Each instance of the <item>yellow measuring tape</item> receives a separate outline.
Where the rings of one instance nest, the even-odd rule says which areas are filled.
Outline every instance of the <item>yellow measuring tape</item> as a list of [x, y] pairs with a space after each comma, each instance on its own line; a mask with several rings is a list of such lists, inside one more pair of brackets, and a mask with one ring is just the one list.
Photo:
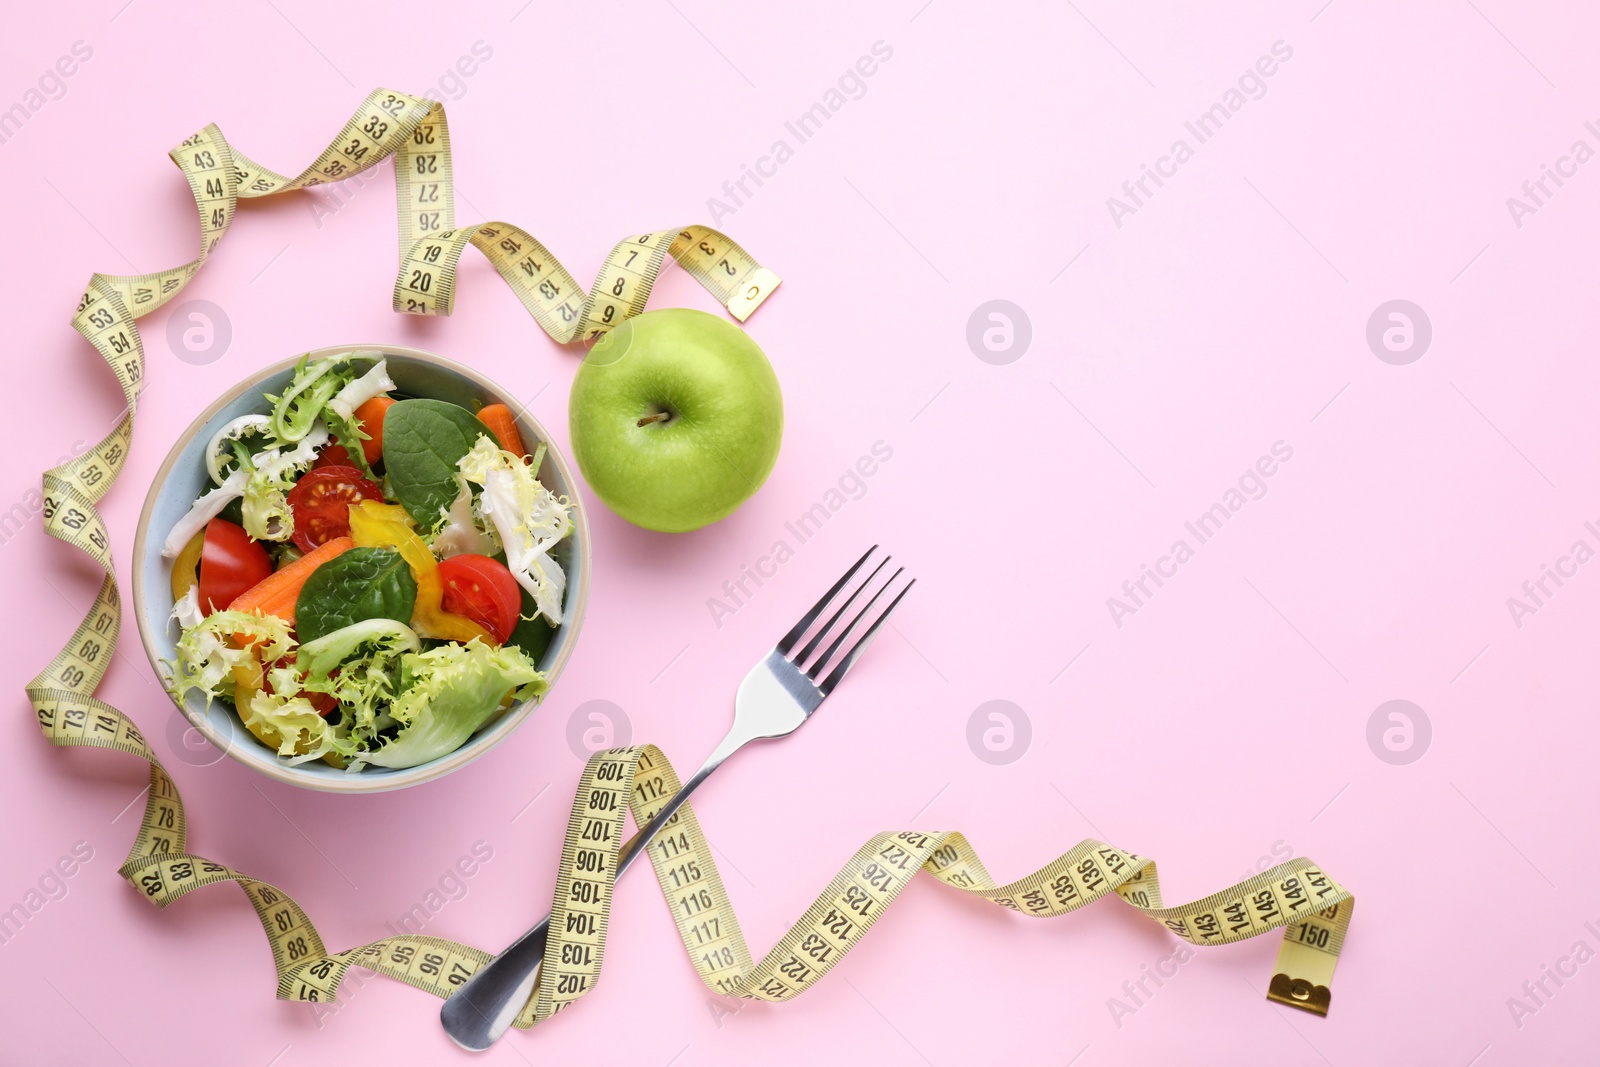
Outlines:
[[[201, 222], [201, 254], [183, 266], [140, 276], [93, 275], [72, 321], [116, 373], [129, 407], [117, 426], [87, 452], [43, 474], [46, 533], [85, 551], [105, 572], [95, 602], [65, 648], [25, 687], [47, 740], [56, 745], [112, 748], [139, 757], [151, 767], [145, 813], [121, 874], [159, 907], [219, 880], [236, 882], [252, 902], [272, 950], [282, 1000], [329, 1001], [351, 966], [361, 966], [446, 998], [492, 955], [442, 938], [406, 934], [330, 954], [304, 910], [281, 889], [187, 851], [187, 818], [175, 784], [130, 718], [93, 695], [107, 671], [120, 630], [121, 610], [107, 530], [95, 507], [125, 466], [146, 363], [135, 319], [167, 303], [194, 276], [233, 221], [238, 201], [348, 178], [392, 156], [396, 165], [401, 253], [393, 306], [404, 314], [450, 314], [458, 259], [469, 243], [487, 256], [543, 329], [559, 342], [590, 341], [641, 310], [668, 254], [741, 319], [745, 319], [780, 282], [733, 241], [702, 225], [625, 237], [608, 256], [595, 285], [586, 293], [541, 243], [514, 225], [495, 222], [455, 227], [446, 117], [441, 104], [379, 89], [311, 166], [291, 180], [244, 158], [210, 124], [169, 153], [191, 185]], [[1221, 945], [1281, 928], [1286, 930], [1267, 997], [1284, 1004], [1326, 1015], [1331, 978], [1351, 915], [1352, 895], [1308, 859], [1294, 859], [1193, 904], [1164, 906], [1154, 862], [1098, 841], [1085, 841], [1030, 876], [997, 886], [962, 834], [909, 832], [878, 834], [860, 849], [777, 946], [758, 962], [751, 957], [697, 818], [685, 804], [651, 845], [648, 852], [692, 963], [707, 987], [718, 993], [768, 1001], [789, 1000], [813, 984], [857, 943], [918, 870], [951, 887], [1034, 917], [1065, 915], [1112, 893], [1193, 945]], [[647, 746], [603, 751], [591, 758], [579, 783], [561, 858], [550, 935], [538, 986], [516, 1021], [524, 1029], [560, 1011], [591, 990], [599, 979], [619, 847], [627, 812], [642, 826], [676, 793], [680, 780], [659, 750]]]

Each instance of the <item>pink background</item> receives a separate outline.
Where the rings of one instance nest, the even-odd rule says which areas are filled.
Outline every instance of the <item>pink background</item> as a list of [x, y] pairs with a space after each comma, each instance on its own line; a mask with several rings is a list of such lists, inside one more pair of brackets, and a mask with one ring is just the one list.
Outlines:
[[[728, 765], [697, 805], [753, 945], [770, 946], [863, 839], [880, 828], [964, 829], [1000, 877], [1020, 875], [1091, 834], [1160, 860], [1171, 900], [1213, 892], [1291, 850], [1321, 862], [1360, 899], [1325, 1022], [1263, 1001], [1278, 935], [1203, 953], [1120, 1021], [1107, 1004], [1175, 944], [1116, 902], [1039, 924], [919, 883], [838, 971], [793, 1005], [728, 1007], [697, 984], [650, 878], [621, 888], [604, 983], [572, 1014], [495, 1048], [492, 1062], [807, 1063], [828, 1055], [881, 1063], [1518, 1063], [1591, 1050], [1600, 964], [1589, 962], [1518, 1023], [1507, 1002], [1600, 928], [1594, 825], [1599, 564], [1586, 564], [1518, 627], [1506, 603], [1600, 521], [1592, 328], [1600, 162], [1581, 167], [1517, 225], [1506, 200], [1593, 133], [1595, 17], [1575, 4], [1228, 2], [1199, 15], [1115, 4], [822, 3], [796, 14], [695, 0], [612, 5], [276, 4], [209, 6], [113, 1], [28, 6], [7, 23], [0, 110], [19, 100], [80, 39], [94, 54], [0, 149], [11, 234], [0, 276], [9, 304], [0, 508], [23, 503], [43, 468], [111, 424], [121, 403], [111, 377], [67, 322], [90, 271], [153, 270], [193, 254], [194, 209], [165, 150], [210, 120], [252, 157], [291, 173], [311, 159], [373, 86], [436, 93], [450, 107], [461, 220], [510, 219], [538, 234], [585, 281], [621, 235], [713, 218], [706, 200], [784, 137], [795, 153], [721, 225], [786, 281], [747, 326], [778, 367], [789, 409], [784, 454], [764, 491], [718, 527], [672, 539], [629, 527], [590, 499], [596, 568], [589, 617], [573, 663], [541, 711], [500, 749], [454, 777], [399, 794], [341, 799], [272, 784], [184, 740], [129, 625], [102, 695], [135, 717], [173, 769], [191, 812], [193, 848], [290, 889], [337, 948], [378, 938], [480, 840], [494, 853], [426, 932], [497, 948], [545, 908], [578, 759], [566, 742], [570, 718], [603, 699], [689, 770], [722, 734], [741, 672], [841, 567], [874, 540], [893, 547], [922, 579], [885, 638], [806, 732]], [[216, 888], [158, 913], [114, 873], [134, 833], [144, 767], [118, 755], [47, 748], [19, 690], [73, 630], [95, 588], [91, 569], [32, 519], [0, 545], [9, 600], [0, 800], [9, 812], [0, 897], [9, 908], [81, 840], [94, 856], [0, 951], [8, 1062], [302, 1064], [452, 1058], [431, 997], [372, 980], [328, 1012], [276, 1001], [264, 939], [240, 893]], [[260, 365], [309, 348], [362, 340], [414, 344], [474, 364], [526, 400], [565, 447], [567, 390], [579, 356], [548, 341], [480, 258], [468, 253], [455, 318], [422, 322], [389, 312], [395, 248], [391, 179], [252, 204], [183, 300], [210, 300], [231, 320], [232, 346], [203, 366], [181, 361], [167, 340], [168, 309], [143, 320], [151, 379], [128, 473], [103, 505], [124, 569], [146, 485], [173, 438], [208, 398]], [[1294, 456], [1120, 628], [1105, 604], [1280, 440]], [[880, 440], [894, 457], [719, 628], [707, 605]], [[1408, 366], [1381, 362], [1365, 340], [1368, 316], [1393, 298], [1416, 302], [1432, 322], [1432, 347]], [[1033, 341], [1015, 362], [992, 366], [968, 348], [968, 316], [996, 297], [1025, 310]], [[1395, 698], [1416, 702], [1433, 726], [1425, 757], [1393, 766], [1368, 747], [1368, 717]], [[990, 699], [1023, 708], [1032, 742], [1016, 762], [991, 766], [968, 749], [968, 718]], [[880, 40], [894, 53], [807, 144], [784, 130]], [[1184, 130], [1280, 40], [1293, 54], [1205, 145]], [[1105, 203], [1181, 137], [1195, 154], [1118, 227]], [[651, 303], [716, 308], [684, 273], [668, 272]], [[449, 74], [480, 40], [493, 53], [467, 77]]]

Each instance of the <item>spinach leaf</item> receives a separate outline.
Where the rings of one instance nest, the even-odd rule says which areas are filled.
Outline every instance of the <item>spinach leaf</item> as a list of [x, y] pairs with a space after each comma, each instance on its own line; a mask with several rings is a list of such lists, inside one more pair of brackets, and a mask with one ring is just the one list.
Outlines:
[[234, 497], [223, 509], [219, 514], [220, 517], [242, 527], [243, 523], [243, 502], [242, 497]]
[[556, 631], [539, 613], [533, 596], [519, 585], [521, 594], [520, 617], [517, 625], [507, 640], [505, 645], [518, 647], [527, 654], [534, 664], [539, 665]]
[[300, 642], [306, 643], [357, 622], [375, 618], [386, 618], [409, 624], [417, 595], [417, 586], [409, 566], [398, 551], [386, 548], [359, 547], [349, 549], [320, 566], [310, 575], [298, 596], [295, 609], [295, 629]]
[[433, 531], [441, 525], [443, 514], [459, 493], [455, 477], [460, 459], [469, 452], [480, 435], [488, 435], [498, 446], [500, 442], [479, 418], [458, 405], [431, 399], [406, 399], [398, 402], [385, 414], [383, 456], [391, 494], [424, 530]]

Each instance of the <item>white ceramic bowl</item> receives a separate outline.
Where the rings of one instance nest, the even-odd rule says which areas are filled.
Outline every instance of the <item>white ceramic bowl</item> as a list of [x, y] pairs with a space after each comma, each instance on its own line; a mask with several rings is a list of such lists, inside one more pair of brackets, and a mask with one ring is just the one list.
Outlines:
[[[242, 414], [269, 411], [263, 393], [281, 393], [291, 378], [297, 357], [272, 365], [239, 383], [207, 408], [177, 441], [156, 474], [143, 507], [133, 551], [133, 603], [138, 626], [147, 655], [160, 677], [160, 659], [172, 660], [178, 627], [170, 619], [173, 603], [170, 586], [171, 562], [162, 558], [161, 548], [169, 531], [210, 483], [202, 454], [212, 435], [226, 422]], [[522, 702], [501, 714], [454, 752], [415, 767], [394, 769], [370, 766], [353, 774], [318, 761], [290, 766], [244, 728], [231, 705], [219, 700], [207, 708], [201, 695], [193, 693], [178, 707], [195, 729], [229, 756], [271, 778], [302, 787], [332, 792], [359, 793], [397, 789], [432, 780], [461, 768], [503, 740], [533, 712], [536, 702]], [[562, 620], [539, 664], [553, 685], [571, 656], [585, 612], [591, 562], [588, 523], [566, 461], [543, 427], [524, 411], [516, 422], [529, 449], [543, 441], [548, 447], [539, 475], [547, 488], [572, 500], [573, 531], [557, 551], [568, 578]], [[351, 345], [312, 351], [312, 359], [355, 351], [383, 354], [399, 393], [454, 402], [474, 411], [489, 403], [504, 402], [516, 412], [521, 408], [506, 392], [468, 367], [419, 350], [387, 345]]]

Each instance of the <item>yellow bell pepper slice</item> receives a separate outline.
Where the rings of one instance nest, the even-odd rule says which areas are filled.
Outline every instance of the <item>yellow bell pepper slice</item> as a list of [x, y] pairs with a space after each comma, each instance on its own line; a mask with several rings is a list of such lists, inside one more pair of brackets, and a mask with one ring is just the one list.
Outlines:
[[171, 579], [171, 588], [174, 602], [181, 600], [198, 581], [198, 572], [205, 536], [205, 530], [203, 527], [185, 546], [174, 561]]
[[[264, 672], [259, 662], [252, 662], [234, 667], [232, 671], [235, 683], [235, 706], [241, 722], [247, 719], [250, 702], [261, 687], [264, 680]], [[281, 735], [266, 723], [252, 724], [245, 722], [246, 726], [255, 737], [270, 748], [276, 750], [281, 743]]]
[[464, 616], [444, 611], [442, 607], [443, 587], [436, 560], [427, 545], [411, 527], [409, 517], [402, 506], [371, 500], [364, 500], [349, 506], [349, 519], [352, 539], [357, 547], [393, 547], [409, 565], [417, 586], [417, 594], [410, 625], [422, 637], [451, 640], [464, 643], [476, 637], [491, 646], [498, 644], [492, 635], [479, 624]]

